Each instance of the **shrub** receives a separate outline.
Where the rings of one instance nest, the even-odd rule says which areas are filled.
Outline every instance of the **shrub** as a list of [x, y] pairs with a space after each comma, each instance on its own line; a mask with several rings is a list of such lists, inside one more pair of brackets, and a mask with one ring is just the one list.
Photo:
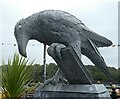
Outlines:
[[[21, 57], [17, 54], [15, 54], [13, 58], [14, 59], [8, 59], [8, 63], [6, 66], [3, 61], [3, 64], [0, 76], [0, 83], [2, 87], [4, 95], [3, 95], [4, 97], [2, 98], [6, 99], [4, 98], [10, 99], [15, 98], [13, 99], [17, 98], [16, 99], [20, 98], [24, 93], [25, 91], [25, 86], [29, 84], [31, 80], [30, 74], [31, 72], [31, 68], [27, 68], [28, 59], [26, 59], [22, 57]], [[32, 62], [30, 65], [31, 65], [34, 63]]]

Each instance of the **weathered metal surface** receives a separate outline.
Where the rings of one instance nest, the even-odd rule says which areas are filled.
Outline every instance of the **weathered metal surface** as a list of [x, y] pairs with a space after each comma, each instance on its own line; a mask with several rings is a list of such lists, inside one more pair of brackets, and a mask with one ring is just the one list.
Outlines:
[[[16, 24], [14, 33], [17, 41], [20, 54], [26, 57], [26, 47], [29, 40], [33, 39], [37, 40], [42, 43], [49, 45], [56, 43], [62, 44], [66, 46], [66, 47], [71, 46], [77, 54], [77, 56], [81, 58], [81, 53], [88, 57], [94, 64], [110, 78], [112, 78], [109, 72], [108, 72], [106, 64], [103, 58], [97, 49], [97, 47], [102, 47], [109, 46], [113, 43], [111, 41], [104, 37], [97, 34], [88, 28], [78, 19], [74, 16], [66, 12], [58, 10], [46, 10], [34, 14], [24, 19], [22, 19]], [[57, 49], [56, 52], [57, 53], [59, 54], [60, 52], [61, 51]], [[73, 76], [69, 74], [69, 70], [68, 69], [68, 74], [71, 78]], [[53, 52], [51, 55], [53, 57], [55, 56]], [[73, 80], [72, 84], [77, 82]], [[74, 70], [74, 65], [72, 68], [73, 72]], [[83, 65], [80, 66], [84, 67]], [[84, 72], [84, 69], [83, 71], [80, 72]], [[85, 78], [80, 77], [83, 79]], [[79, 69], [79, 64], [78, 67]], [[71, 61], [70, 59], [69, 61]], [[72, 79], [74, 79], [73, 77]]]

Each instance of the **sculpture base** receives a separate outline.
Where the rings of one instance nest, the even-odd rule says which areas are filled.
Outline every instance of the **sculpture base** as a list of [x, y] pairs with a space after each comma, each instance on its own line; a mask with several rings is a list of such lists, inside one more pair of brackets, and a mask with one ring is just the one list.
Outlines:
[[38, 87], [38, 88], [35, 93], [34, 96], [35, 99], [36, 97], [42, 99], [67, 99], [67, 98], [70, 99], [111, 99], [109, 93], [103, 84], [99, 84], [85, 85], [63, 85], [57, 84], [59, 85], [47, 85], [43, 88], [42, 89]]

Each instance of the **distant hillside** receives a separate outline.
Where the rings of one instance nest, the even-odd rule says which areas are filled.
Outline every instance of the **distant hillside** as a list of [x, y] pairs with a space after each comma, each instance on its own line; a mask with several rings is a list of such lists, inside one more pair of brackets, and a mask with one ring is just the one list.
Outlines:
[[[87, 68], [90, 73], [96, 82], [99, 81], [104, 82], [108, 82], [109, 80], [104, 73], [101, 72], [96, 66], [90, 65], [86, 65]], [[34, 79], [34, 81], [38, 82], [36, 81], [42, 81], [42, 65], [36, 64], [33, 66], [33, 75], [32, 75]], [[51, 64], [47, 64], [47, 79], [52, 77], [56, 72], [58, 68], [58, 66], [54, 63], [49, 63]], [[115, 82], [119, 82], [118, 81], [120, 82], [120, 74], [118, 76], [118, 69], [117, 69], [113, 67], [108, 67], [109, 72], [112, 74], [113, 78], [115, 81]]]
[[[96, 82], [99, 81], [103, 82], [107, 82], [110, 80], [106, 77], [107, 76], [103, 74], [96, 66], [90, 65], [86, 65], [87, 68], [90, 73]], [[39, 64], [36, 64], [32, 66], [33, 70], [32, 68], [33, 72], [32, 70], [32, 75], [31, 75], [33, 79], [34, 82], [40, 82], [38, 81], [42, 82], [42, 79], [43, 75], [42, 74], [43, 70], [43, 66]], [[49, 63], [51, 64], [47, 64], [47, 79], [52, 77], [56, 72], [58, 68], [58, 66], [54, 63]], [[120, 73], [117, 73], [120, 71], [120, 67], [119, 69], [117, 69], [113, 67], [108, 67], [109, 72], [112, 74], [113, 78], [115, 81], [116, 82], [120, 82]], [[0, 68], [2, 68], [6, 66], [1, 66]], [[29, 66], [28, 67], [29, 69]]]

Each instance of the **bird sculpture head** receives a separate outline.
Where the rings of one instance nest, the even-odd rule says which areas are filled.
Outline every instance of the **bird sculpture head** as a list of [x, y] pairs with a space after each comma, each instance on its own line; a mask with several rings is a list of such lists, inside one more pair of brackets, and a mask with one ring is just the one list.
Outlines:
[[17, 42], [19, 51], [22, 56], [27, 57], [26, 51], [26, 47], [28, 42], [30, 38], [31, 37], [27, 35], [29, 34], [26, 35], [26, 21], [25, 23], [24, 19], [21, 19], [15, 26], [14, 34]]

